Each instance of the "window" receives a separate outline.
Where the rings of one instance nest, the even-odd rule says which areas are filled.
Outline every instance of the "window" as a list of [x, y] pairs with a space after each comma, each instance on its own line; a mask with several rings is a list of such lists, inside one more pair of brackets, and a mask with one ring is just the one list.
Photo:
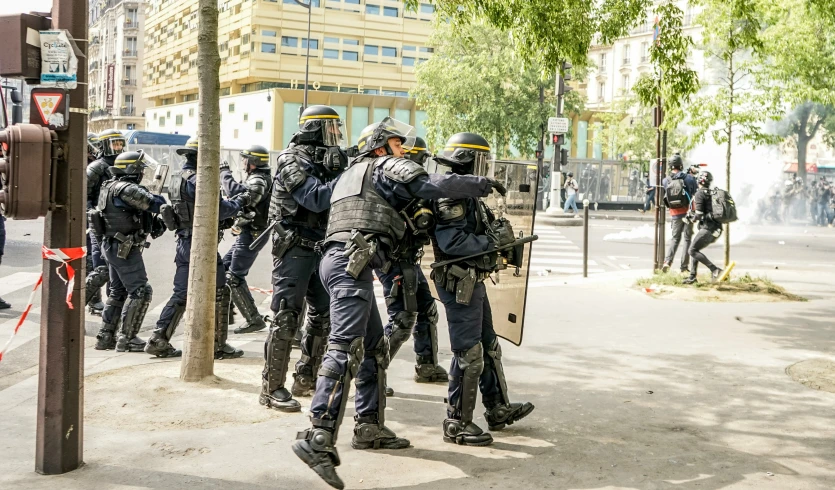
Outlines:
[[402, 47], [402, 51], [416, 51], [416, 47], [415, 46], [403, 45]]
[[177, 114], [175, 120], [175, 125], [180, 126], [183, 124], [183, 117], [181, 114]]
[[236, 140], [239, 136], [239, 131], [238, 129], [234, 129], [233, 134], [233, 136]]
[[243, 121], [246, 122], [248, 121], [248, 113], [244, 113], [243, 117]]
[[376, 5], [374, 5], [366, 4], [366, 14], [379, 15], [380, 13], [380, 7]]
[[428, 53], [432, 53], [434, 52], [434, 48], [428, 47], [420, 47], [419, 51], [421, 52]]
[[624, 91], [628, 91], [630, 88], [630, 78], [629, 74], [626, 74], [622, 75], [622, 87]]
[[269, 37], [275, 37], [277, 36], [277, 32], [272, 30], [262, 30], [262, 36]]
[[292, 37], [282, 36], [281, 39], [281, 46], [292, 47], [298, 47], [298, 38]]
[[397, 55], [397, 49], [392, 47], [383, 47], [382, 50], [382, 56], [389, 57], [396, 57]]
[[631, 60], [631, 56], [630, 54], [631, 48], [628, 44], [623, 47], [623, 64], [627, 65], [628, 64], [629, 64]]
[[342, 0], [345, 2], [343, 3], [350, 4], [358, 5], [360, 4], [360, 0]]
[[421, 3], [420, 8], [420, 12], [426, 14], [431, 14], [435, 12], [435, 8], [433, 5], [425, 3]]
[[314, 50], [318, 50], [319, 48], [319, 40], [317, 39], [311, 39], [309, 40], [303, 37], [302, 42], [302, 48], [307, 48], [308, 46], [308, 42], [310, 45], [310, 49]]
[[324, 43], [327, 44], [338, 44], [339, 42], [339, 38], [331, 37], [324, 37]]
[[343, 51], [342, 55], [342, 59], [344, 60], [351, 61], [358, 61], [358, 52], [350, 51]]
[[190, 108], [188, 113], [189, 117], [194, 117], [194, 108]]
[[402, 65], [405, 66], [414, 66], [415, 64], [415, 58], [413, 57], [405, 57], [405, 55], [402, 59]]
[[358, 40], [350, 39], [343, 39], [343, 44], [348, 45], [359, 45], [359, 41]]
[[339, 57], [339, 50], [333, 49], [324, 49], [323, 52], [323, 58], [330, 59], [338, 59]]
[[256, 121], [255, 124], [255, 131], [262, 131], [263, 129], [263, 121]]
[[605, 82], [600, 82], [599, 86], [598, 87], [598, 99], [602, 101], [604, 99], [605, 95]]
[[645, 41], [641, 43], [641, 62], [648, 62], [649, 60], [649, 43]]
[[134, 96], [132, 95], [125, 95], [124, 98], [124, 105], [128, 108], [132, 108], [134, 105]]
[[[309, 0], [311, 3], [313, 7], [320, 7], [320, 0]], [[298, 5], [298, 3], [294, 0], [283, 0], [283, 3], [286, 4]]]
[[160, 117], [159, 120], [159, 127], [161, 128], [165, 127], [165, 117]]
[[228, 112], [230, 113], [234, 113], [235, 111], [235, 105], [234, 103], [230, 103], [228, 106]]
[[244, 46], [250, 43], [250, 34], [247, 33], [242, 36], [241, 46]]
[[384, 16], [393, 17], [398, 17], [399, 15], [399, 9], [395, 7], [384, 7], [383, 12], [384, 12]]
[[602, 72], [606, 71], [606, 67], [607, 55], [606, 53], [601, 53], [599, 59], [600, 61], [599, 66], [599, 70]]
[[261, 43], [261, 52], [266, 53], [276, 53], [276, 44], [274, 43]]
[[364, 48], [364, 55], [374, 55], [374, 56], [378, 55], [379, 49], [379, 47], [374, 45], [365, 45]]

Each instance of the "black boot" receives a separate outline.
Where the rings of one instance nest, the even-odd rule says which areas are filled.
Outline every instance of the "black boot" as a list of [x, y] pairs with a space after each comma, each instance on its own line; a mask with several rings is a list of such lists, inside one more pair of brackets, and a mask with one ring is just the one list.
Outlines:
[[535, 408], [531, 403], [526, 402], [524, 403], [513, 403], [496, 405], [486, 411], [484, 415], [487, 422], [489, 430], [500, 430], [529, 415]]
[[162, 358], [175, 357], [182, 357], [182, 351], [173, 347], [165, 337], [164, 333], [158, 332], [155, 331], [152, 335], [144, 349], [145, 352], [151, 355]]
[[231, 359], [239, 358], [243, 356], [245, 352], [240, 349], [235, 348], [227, 343], [224, 343], [219, 350], [215, 351], [215, 356], [214, 356], [216, 360]]
[[430, 357], [417, 356], [415, 368], [416, 373], [414, 377], [415, 382], [422, 383], [448, 383], [448, 373], [442, 366], [434, 364], [432, 358]]
[[115, 327], [113, 330], [107, 329], [108, 325], [103, 325], [96, 337], [97, 341], [94, 348], [97, 350], [113, 350], [116, 346]]
[[316, 377], [306, 373], [294, 373], [293, 375], [294, 381], [291, 390], [293, 396], [305, 397], [312, 396], [313, 390], [315, 389]]
[[300, 403], [288, 392], [286, 388], [281, 387], [268, 394], [263, 391], [263, 388], [259, 400], [260, 404], [273, 409], [284, 412], [298, 412], [302, 409]]
[[330, 486], [340, 490], [344, 488], [344, 483], [335, 471], [335, 467], [340, 465], [341, 461], [334, 445], [333, 434], [325, 429], [315, 427], [298, 434], [301, 439], [295, 442], [292, 447], [294, 453]]
[[492, 436], [488, 433], [486, 433], [475, 424], [471, 422], [464, 424], [461, 420], [453, 419], [446, 419], [443, 423], [443, 439], [445, 442], [471, 446], [486, 446], [492, 444], [493, 440]]
[[143, 352], [147, 344], [146, 342], [137, 336], [129, 339], [126, 335], [120, 335], [116, 343], [115, 348], [116, 352]]
[[351, 444], [354, 449], [402, 449], [410, 447], [410, 441], [406, 439], [397, 437], [395, 433], [387, 427], [379, 425], [376, 414], [369, 416], [361, 417], [357, 414], [355, 417], [356, 424], [354, 430], [354, 434]]
[[10, 304], [1, 298], [0, 299], [0, 309], [7, 309], [11, 308], [11, 304]]

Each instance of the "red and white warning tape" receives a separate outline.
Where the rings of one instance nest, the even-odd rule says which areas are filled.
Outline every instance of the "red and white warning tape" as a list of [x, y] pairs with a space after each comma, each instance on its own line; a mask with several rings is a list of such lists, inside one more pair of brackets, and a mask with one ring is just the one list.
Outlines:
[[248, 290], [253, 291], [268, 295], [270, 295], [274, 292], [272, 290], [268, 290], [250, 286]]
[[[50, 249], [43, 245], [42, 250], [42, 258], [60, 262], [63, 264], [56, 269], [56, 273], [67, 286], [66, 303], [70, 309], [75, 309], [72, 305], [72, 293], [74, 285], [75, 270], [70, 264], [70, 262], [80, 259], [86, 256], [86, 247]], [[33, 288], [26, 306], [9, 339], [0, 351], [0, 361], [2, 361], [3, 356], [26, 319], [33, 305], [35, 294], [42, 284], [43, 280], [43, 274], [41, 274]], [[61, 268], [66, 268], [66, 280], [60, 273]]]

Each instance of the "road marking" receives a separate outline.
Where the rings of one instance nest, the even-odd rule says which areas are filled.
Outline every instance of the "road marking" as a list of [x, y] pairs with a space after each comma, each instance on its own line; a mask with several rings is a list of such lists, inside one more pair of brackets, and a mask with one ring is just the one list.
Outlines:
[[620, 259], [625, 259], [630, 260], [641, 259], [641, 257], [635, 256], [617, 256], [611, 255], [607, 257], [611, 260], [616, 261]]
[[41, 272], [18, 272], [3, 278], [0, 287], [0, 296], [3, 296], [20, 289], [33, 286], [40, 276]]
[[[542, 271], [546, 268], [549, 272], [550, 270], [549, 274], [582, 274], [583, 271], [581, 267], [549, 267], [545, 268], [542, 268], [538, 270], [532, 271], [530, 275], [532, 279], [536, 279], [538, 276], [535, 275], [536, 272]], [[597, 268], [594, 269], [591, 268], [587, 270], [591, 274], [595, 274], [604, 273], [606, 270]], [[548, 277], [547, 275], [543, 277]]]
[[777, 266], [782, 265], [787, 265], [787, 263], [783, 262], [771, 262], [765, 261], [761, 263], [764, 265], [773, 265]]
[[[23, 324], [4, 355], [4, 360], [9, 353], [22, 345], [40, 336], [40, 323], [32, 321], [30, 318], [34, 315], [40, 314], [41, 307], [33, 307], [27, 319]], [[12, 333], [20, 317], [16, 317], [0, 325], [0, 339], [7, 339]]]
[[835, 264], [829, 263], [811, 263], [810, 266], [821, 267], [835, 267]]
[[534, 260], [543, 256], [548, 257], [552, 256], [573, 257], [581, 257], [583, 256], [582, 252], [546, 251], [539, 251], [533, 255]]
[[[554, 265], [582, 265], [583, 262], [582, 259], [549, 259], [531, 258], [531, 267], [537, 266]], [[598, 265], [596, 261], [592, 260], [588, 260], [588, 265]]]

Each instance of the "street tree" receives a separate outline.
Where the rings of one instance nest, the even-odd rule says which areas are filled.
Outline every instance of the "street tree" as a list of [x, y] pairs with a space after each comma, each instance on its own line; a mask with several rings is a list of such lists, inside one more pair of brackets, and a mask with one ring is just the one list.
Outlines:
[[[774, 142], [774, 137], [765, 130], [765, 123], [777, 117], [773, 105], [765, 94], [757, 90], [756, 83], [763, 74], [759, 70], [763, 65], [762, 16], [756, 0], [701, 0], [702, 11], [697, 20], [703, 27], [703, 48], [710, 75], [703, 82], [706, 90], [690, 105], [688, 123], [694, 130], [693, 141], [702, 141], [708, 133], [717, 145], [725, 145], [726, 188], [730, 190], [733, 149], [734, 145], [749, 144], [753, 146]], [[726, 267], [730, 262], [730, 226], [726, 226], [724, 234], [724, 262]]]
[[199, 102], [198, 107], [198, 130], [199, 146], [196, 180], [196, 194], [193, 233], [189, 272], [187, 306], [185, 316], [185, 335], [180, 377], [183, 381], [194, 382], [213, 375], [217, 239], [218, 235], [218, 221], [220, 142], [219, 78], [220, 58], [218, 51], [218, 12], [216, 0], [199, 0], [198, 63]]
[[[549, 0], [430, 0], [437, 8], [437, 17], [449, 22], [453, 29], [459, 29], [468, 24], [483, 20], [509, 34], [516, 52], [527, 62], [542, 67], [547, 73], [555, 73], [561, 62], [567, 60], [577, 67], [588, 64], [588, 51], [592, 41], [607, 45], [628, 33], [629, 29], [645, 19], [646, 9], [652, 4], [652, 0], [567, 0], [560, 2]], [[405, 0], [406, 8], [416, 9], [423, 0]]]
[[761, 35], [763, 42], [763, 60], [765, 64], [759, 85], [770, 94], [778, 107], [788, 107], [792, 109], [783, 123], [779, 125], [780, 135], [787, 138], [788, 143], [797, 149], [798, 163], [798, 176], [805, 180], [808, 144], [821, 129], [826, 130], [828, 120], [835, 117], [833, 110], [835, 103], [835, 20], [817, 14], [815, 7], [808, 4], [806, 0], [788, 0], [773, 3], [763, 0], [761, 6], [764, 13], [766, 28]]
[[[543, 135], [544, 123], [555, 109], [554, 76], [543, 75], [542, 66], [525, 63], [515, 51], [509, 35], [483, 21], [476, 21], [459, 27], [443, 22], [438, 22], [429, 42], [434, 49], [433, 57], [419, 65], [416, 71], [417, 83], [411, 93], [427, 114], [427, 142], [436, 149], [449, 135], [464, 131], [474, 132], [487, 137], [499, 158], [510, 156], [513, 146], [525, 157], [533, 155], [537, 142]], [[577, 92], [571, 91], [565, 105], [567, 111], [577, 113], [582, 110], [582, 102]], [[539, 102], [539, 88], [544, 87], [544, 104]]]

